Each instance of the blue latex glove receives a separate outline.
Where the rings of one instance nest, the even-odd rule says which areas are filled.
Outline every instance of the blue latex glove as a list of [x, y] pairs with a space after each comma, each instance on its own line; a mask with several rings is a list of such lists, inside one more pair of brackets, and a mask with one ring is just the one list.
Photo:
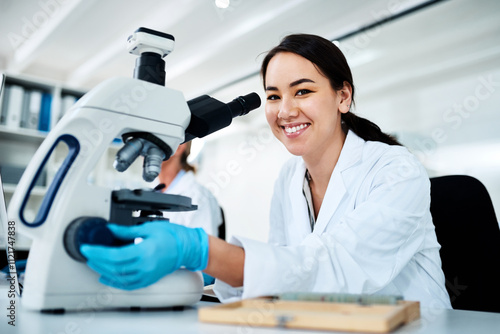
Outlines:
[[189, 228], [179, 225], [162, 221], [154, 221], [135, 226], [124, 226], [112, 224], [108, 224], [109, 230], [119, 239], [132, 241], [136, 238], [143, 238], [141, 242], [137, 244], [132, 243], [128, 245], [118, 247], [102, 246], [83, 244], [80, 248], [82, 255], [86, 257], [88, 266], [100, 274], [100, 282], [113, 287], [128, 290], [132, 290], [148, 286], [156, 282], [163, 277], [182, 267], [192, 271], [204, 270], [208, 262], [208, 235], [200, 228]]
[[204, 282], [204, 286], [210, 285], [215, 283], [215, 278], [205, 273], [202, 273]]

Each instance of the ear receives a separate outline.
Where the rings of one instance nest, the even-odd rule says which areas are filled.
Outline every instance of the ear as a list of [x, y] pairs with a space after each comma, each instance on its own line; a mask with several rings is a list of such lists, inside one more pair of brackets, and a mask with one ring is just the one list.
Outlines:
[[344, 81], [344, 84], [342, 89], [338, 91], [340, 99], [339, 110], [342, 113], [346, 113], [350, 111], [352, 100], [352, 86], [346, 81]]

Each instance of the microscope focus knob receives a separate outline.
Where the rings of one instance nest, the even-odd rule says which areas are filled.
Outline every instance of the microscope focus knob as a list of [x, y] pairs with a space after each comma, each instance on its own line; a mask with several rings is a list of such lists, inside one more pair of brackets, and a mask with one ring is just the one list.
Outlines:
[[75, 260], [81, 262], [85, 262], [88, 260], [80, 253], [80, 247], [82, 244], [105, 245], [116, 245], [117, 240], [111, 231], [107, 226], [107, 222], [105, 219], [97, 217], [79, 217], [71, 222], [67, 227], [64, 234], [64, 247], [69, 256]]

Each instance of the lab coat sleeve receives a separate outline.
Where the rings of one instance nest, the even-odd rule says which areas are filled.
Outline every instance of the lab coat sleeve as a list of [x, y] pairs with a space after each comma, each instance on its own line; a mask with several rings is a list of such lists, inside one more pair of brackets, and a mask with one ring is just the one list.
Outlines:
[[380, 159], [366, 178], [364, 186], [359, 188], [355, 208], [349, 211], [320, 235], [315, 233], [308, 235], [299, 246], [288, 246], [268, 244], [244, 238], [236, 238], [245, 250], [244, 284], [242, 298], [246, 298], [292, 291], [367, 293], [375, 293], [388, 285], [412, 258], [422, 245], [425, 235], [424, 223], [430, 200], [429, 181], [426, 172], [412, 155], [401, 157], [387, 157]]

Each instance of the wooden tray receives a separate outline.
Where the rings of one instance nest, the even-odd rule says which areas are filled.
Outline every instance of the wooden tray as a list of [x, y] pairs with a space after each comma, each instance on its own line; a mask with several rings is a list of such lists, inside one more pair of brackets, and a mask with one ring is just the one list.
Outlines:
[[204, 322], [234, 324], [253, 326], [280, 327], [302, 329], [348, 331], [383, 333], [389, 332], [420, 317], [420, 302], [408, 301], [400, 301], [395, 305], [384, 305], [380, 304], [364, 305], [349, 303], [314, 302], [304, 301], [286, 301], [269, 298], [255, 298], [227, 304], [223, 304], [212, 307], [200, 308], [198, 312], [200, 321]]

